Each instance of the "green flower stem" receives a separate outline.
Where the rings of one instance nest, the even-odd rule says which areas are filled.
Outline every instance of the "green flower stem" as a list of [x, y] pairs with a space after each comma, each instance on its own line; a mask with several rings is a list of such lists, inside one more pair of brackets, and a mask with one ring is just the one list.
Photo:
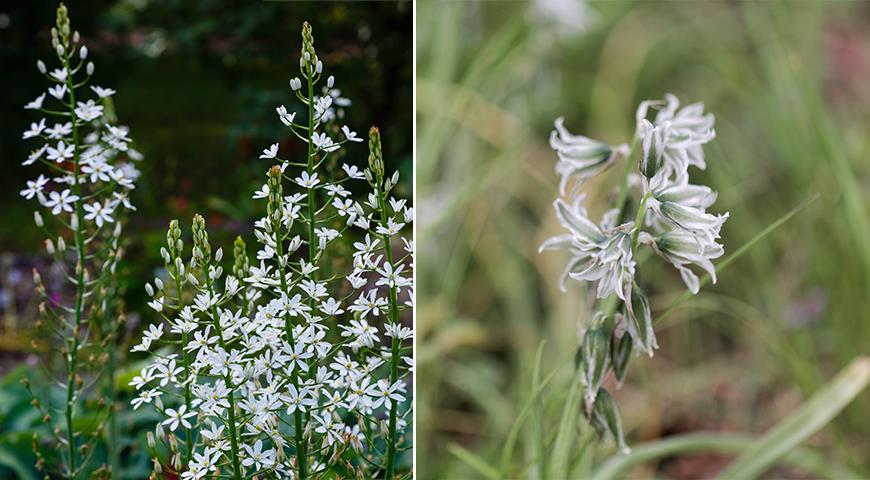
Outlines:
[[[303, 480], [307, 477], [307, 447], [304, 440], [304, 432], [302, 420], [302, 412], [298, 409], [294, 412], [295, 430], [295, 441], [299, 466], [298, 477]], [[283, 248], [283, 242], [281, 232], [281, 219], [271, 219], [273, 223], [273, 230], [275, 231], [276, 251], [278, 260], [278, 270], [280, 277], [281, 291], [289, 294], [289, 289], [286, 279], [285, 270], [281, 265], [281, 259], [284, 255]], [[286, 340], [291, 347], [294, 345], [293, 328], [293, 324], [290, 315], [285, 313], [284, 318], [285, 324]], [[291, 373], [291, 380], [295, 388], [299, 389], [298, 369], [294, 368]]]
[[[234, 480], [243, 480], [239, 459], [239, 451], [236, 427], [234, 390], [235, 386], [232, 381], [231, 372], [227, 371], [224, 378], [228, 389], [228, 399], [229, 403], [228, 414], [228, 425], [230, 437], [233, 473]], [[219, 345], [224, 351], [228, 353], [225, 342], [216, 305], [211, 305], [211, 313], [214, 327], [218, 336]], [[208, 265], [204, 265], [206, 284], [209, 293], [214, 299], [215, 293], [212, 280], [210, 276]]]
[[635, 226], [632, 231], [631, 242], [632, 254], [635, 254], [638, 244], [638, 238], [645, 218], [646, 206], [651, 194], [649, 192], [644, 194], [638, 207], [635, 219]]
[[[185, 388], [184, 397], [187, 411], [192, 411], [192, 400], [190, 383], [186, 381], [190, 378], [190, 365], [189, 352], [185, 348], [188, 344], [188, 332], [182, 331], [181, 345], [183, 356], [183, 362], [185, 374]], [[177, 310], [180, 314], [183, 308], [183, 281], [175, 259], [173, 260], [177, 300]], [[193, 448], [193, 439], [191, 429], [185, 427], [186, 453], [183, 463], [186, 466], [192, 458]], [[175, 245], [170, 245], [170, 248], [175, 249]]]
[[[392, 400], [390, 409], [389, 426], [389, 433], [387, 457], [386, 478], [391, 480], [394, 476], [396, 449], [396, 430], [398, 402]], [[382, 174], [378, 174], [376, 181], [376, 190], [378, 201], [381, 225], [386, 229], [387, 223], [387, 210], [385, 200], [385, 195], [381, 188], [383, 180]], [[392, 340], [391, 375], [391, 386], [398, 381], [398, 366], [400, 355], [400, 340], [394, 336]], [[395, 283], [389, 288], [389, 311], [390, 321], [394, 324], [398, 324], [398, 301]], [[382, 234], [384, 244], [386, 259], [395, 272], [395, 266], [392, 258], [391, 239], [389, 234]]]
[[[72, 347], [69, 352], [68, 365], [67, 393], [65, 415], [67, 431], [69, 452], [69, 478], [74, 479], [78, 477], [75, 434], [73, 425], [74, 405], [76, 394], [75, 376], [78, 364], [79, 332], [83, 315], [85, 289], [84, 272], [85, 255], [84, 250], [84, 223], [82, 207], [81, 188], [79, 183], [80, 159], [79, 151], [80, 147], [75, 108], [75, 95], [72, 75], [68, 75], [66, 81], [70, 99], [69, 111], [73, 130], [73, 179], [72, 189], [73, 195], [79, 197], [75, 202], [75, 211], [77, 227], [74, 231], [74, 235], [77, 254], [76, 285], [75, 325], [72, 331]], [[70, 72], [70, 53], [68, 48], [64, 55], [64, 68]]]

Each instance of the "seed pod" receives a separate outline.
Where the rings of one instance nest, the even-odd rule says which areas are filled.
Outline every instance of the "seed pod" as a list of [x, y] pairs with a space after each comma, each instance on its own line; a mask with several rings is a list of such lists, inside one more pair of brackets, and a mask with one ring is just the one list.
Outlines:
[[632, 287], [630, 302], [626, 302], [628, 317], [627, 330], [637, 348], [652, 357], [654, 353], [654, 349], [658, 348], [657, 341], [655, 336], [650, 308], [648, 301], [642, 289], [635, 282]]
[[621, 421], [617, 407], [612, 397], [606, 389], [601, 389], [595, 403], [592, 413], [588, 417], [591, 424], [602, 439], [611, 438], [617, 446], [621, 453], [626, 454], [630, 453], [630, 448], [626, 445]]

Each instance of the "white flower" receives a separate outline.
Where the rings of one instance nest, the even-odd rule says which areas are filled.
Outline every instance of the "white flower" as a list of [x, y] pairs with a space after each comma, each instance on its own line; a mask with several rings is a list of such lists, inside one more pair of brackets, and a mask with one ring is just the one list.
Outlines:
[[179, 424], [188, 429], [192, 427], [191, 423], [186, 419], [191, 417], [196, 416], [196, 412], [192, 412], [186, 413], [187, 405], [181, 405], [177, 410], [170, 408], [166, 409], [165, 413], [169, 418], [163, 421], [163, 425], [169, 425], [170, 431], [175, 431]]
[[350, 165], [346, 164], [342, 164], [342, 168], [345, 172], [349, 178], [356, 179], [360, 180], [365, 178], [364, 173], [355, 166]]
[[107, 98], [112, 96], [117, 92], [110, 88], [105, 88], [95, 85], [90, 87], [99, 98]]
[[20, 194], [26, 199], [31, 199], [35, 196], [41, 196], [44, 187], [49, 181], [44, 175], [40, 175], [36, 180], [26, 182], [27, 188], [20, 191]]
[[269, 469], [274, 466], [276, 453], [274, 449], [269, 449], [263, 452], [263, 441], [258, 439], [253, 446], [245, 444], [243, 445], [247, 455], [242, 462], [243, 466], [249, 467], [253, 465], [255, 466], [256, 470]]
[[397, 381], [391, 385], [388, 381], [382, 379], [377, 382], [377, 384], [369, 386], [366, 392], [367, 395], [373, 398], [372, 405], [374, 408], [378, 408], [382, 403], [388, 409], [392, 407], [392, 401], [401, 402], [406, 398], [398, 392], [402, 386], [401, 382]]
[[291, 126], [295, 118], [296, 113], [289, 113], [284, 105], [282, 105], [278, 107], [277, 106], [276, 111], [280, 120], [285, 126]]
[[83, 205], [84, 210], [87, 212], [84, 217], [87, 220], [94, 220], [98, 227], [102, 227], [104, 223], [113, 223], [114, 219], [112, 215], [114, 208], [107, 200], [105, 203], [95, 202]]
[[318, 174], [314, 173], [310, 175], [307, 171], [303, 171], [300, 176], [294, 179], [297, 184], [305, 188], [313, 188], [319, 184]]
[[60, 193], [53, 191], [49, 193], [49, 199], [44, 204], [47, 208], [51, 208], [52, 214], [57, 215], [63, 211], [66, 212], [73, 212], [74, 203], [80, 198], [76, 195], [72, 195], [69, 189], [65, 189]]
[[264, 159], [271, 159], [276, 158], [278, 151], [279, 147], [279, 143], [274, 143], [268, 148], [263, 150], [263, 152], [259, 158]]
[[345, 124], [341, 129], [345, 136], [348, 141], [357, 142], [361, 142], [364, 140], [363, 139], [357, 136], [356, 132], [351, 131]]
[[66, 145], [63, 141], [59, 141], [56, 147], [47, 146], [47, 159], [56, 161], [57, 163], [61, 163], [69, 159], [73, 159], [75, 146], [74, 144]]
[[328, 153], [340, 149], [340, 145], [334, 143], [332, 139], [325, 133], [319, 133], [315, 132], [312, 137], [312, 142], [318, 149], [323, 150]]
[[[67, 92], [67, 88], [66, 84], [60, 84], [49, 88], [48, 91], [49, 95], [59, 100], [63, 100], [63, 98]], [[40, 106], [36, 108], [41, 108]]]
[[[715, 120], [712, 114], [703, 114], [704, 106], [701, 102], [679, 109], [679, 101], [673, 94], [667, 94], [664, 100], [653, 100], [641, 102], [636, 113], [637, 125], [637, 136], [641, 139], [643, 148], [642, 171], [649, 179], [662, 169], [665, 176], [683, 182], [687, 180], [687, 169], [691, 164], [703, 170], [706, 166], [702, 145], [716, 138], [713, 126]], [[650, 109], [658, 109], [653, 123], [646, 119]]]
[[94, 104], [96, 103], [92, 100], [88, 100], [85, 102], [77, 102], [77, 105], [74, 111], [78, 118], [86, 122], [92, 121], [102, 116], [103, 110], [103, 106]]
[[148, 330], [144, 334], [142, 340], [140, 344], [135, 346], [131, 349], [131, 352], [142, 351], [148, 351], [150, 347], [151, 343], [161, 338], [163, 334], [163, 325], [162, 323], [155, 326], [154, 324], [150, 325]]
[[52, 70], [49, 74], [51, 77], [60, 82], [65, 82], [68, 77], [68, 71], [64, 68], [59, 68]]
[[44, 92], [32, 101], [27, 103], [24, 107], [24, 109], [38, 110], [41, 109], [46, 95]]
[[43, 117], [38, 123], [32, 122], [29, 130], [23, 132], [22, 137], [23, 139], [27, 139], [31, 138], [38, 137], [46, 127], [45, 126], [45, 120]]
[[572, 135], [564, 126], [564, 118], [560, 117], [555, 120], [555, 130], [550, 133], [550, 146], [557, 152], [559, 159], [555, 168], [557, 175], [561, 176], [559, 190], [564, 196], [566, 186], [572, 178], [582, 181], [597, 174], [614, 162], [618, 157], [626, 155], [628, 150], [626, 145], [612, 147], [606, 143], [597, 141], [581, 135]]
[[155, 390], [144, 390], [135, 398], [131, 402], [135, 411], [137, 409], [144, 403], [151, 403], [151, 401], [162, 394], [162, 392]]
[[68, 136], [72, 133], [72, 122], [67, 122], [62, 124], [60, 123], [55, 123], [53, 127], [45, 129], [45, 132], [49, 139], [57, 140], [62, 139]]
[[42, 155], [47, 149], [47, 145], [43, 145], [43, 146], [31, 152], [26, 161], [22, 162], [22, 166], [27, 166], [32, 164], [36, 162]]

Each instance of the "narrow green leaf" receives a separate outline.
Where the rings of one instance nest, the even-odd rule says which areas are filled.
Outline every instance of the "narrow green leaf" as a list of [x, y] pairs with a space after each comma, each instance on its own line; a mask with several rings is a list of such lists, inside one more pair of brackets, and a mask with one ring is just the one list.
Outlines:
[[499, 477], [499, 473], [497, 469], [490, 465], [470, 451], [453, 442], [447, 446], [448, 451], [458, 459], [488, 479], [497, 480]]
[[583, 396], [582, 381], [582, 375], [574, 373], [570, 390], [565, 402], [561, 419], [550, 462], [550, 478], [563, 479], [567, 477], [568, 466], [577, 431], [577, 418]]
[[816, 394], [799, 409], [766, 433], [758, 440], [744, 450], [721, 474], [721, 478], [745, 480], [758, 477], [777, 462], [781, 458], [827, 424], [859, 394], [870, 382], [870, 357], [859, 357], [854, 360], [820, 391]]
[[[541, 409], [541, 415], [543, 415], [543, 404], [540, 399], [545, 387], [559, 370], [554, 370], [545, 378], [541, 381], [535, 383], [535, 387], [531, 395], [517, 417], [511, 429], [501, 453], [501, 475], [503, 478], [507, 476], [507, 471], [513, 458], [513, 451], [521, 428], [525, 419], [529, 414], [533, 407]], [[538, 374], [542, 366], [541, 362], [544, 342], [542, 340], [536, 359], [535, 367]], [[542, 448], [538, 455], [543, 455], [544, 442], [543, 429], [543, 419], [541, 419], [541, 436], [539, 446]], [[535, 428], [534, 423], [532, 430], [534, 436]], [[540, 374], [535, 377], [540, 379]]]
[[[600, 465], [589, 478], [589, 480], [610, 480], [626, 478], [632, 468], [658, 459], [676, 455], [703, 452], [711, 452], [723, 454], [732, 454], [744, 451], [756, 442], [758, 438], [749, 435], [720, 432], [698, 432], [689, 434], [672, 436], [656, 441], [634, 445], [630, 454], [613, 456]], [[838, 479], [849, 479], [862, 478], [858, 474], [831, 462], [824, 456], [811, 449], [799, 447], [781, 459], [783, 464], [800, 469], [815, 478]]]

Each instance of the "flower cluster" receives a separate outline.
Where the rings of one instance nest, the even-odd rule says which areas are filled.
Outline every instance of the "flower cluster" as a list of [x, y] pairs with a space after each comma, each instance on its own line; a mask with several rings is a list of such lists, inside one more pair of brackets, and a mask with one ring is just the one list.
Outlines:
[[[602, 301], [599, 310], [584, 332], [577, 358], [579, 371], [584, 385], [587, 416], [600, 432], [612, 435], [622, 448], [626, 448], [612, 398], [600, 385], [611, 367], [620, 383], [623, 379], [631, 351], [642, 351], [652, 356], [657, 345], [649, 304], [640, 286], [637, 271], [636, 250], [641, 245], [648, 245], [658, 255], [678, 269], [685, 284], [692, 293], [698, 293], [701, 282], [691, 266], [701, 267], [716, 281], [715, 270], [711, 261], [724, 254], [723, 246], [719, 242], [721, 227], [729, 216], [707, 213], [717, 195], [708, 186], [689, 184], [689, 167], [706, 168], [703, 145], [715, 138], [713, 114], [704, 114], [703, 103], [681, 107], [676, 97], [669, 94], [664, 100], [642, 101], [637, 111], [636, 134], [631, 146], [613, 146], [567, 132], [561, 118], [556, 120], [550, 143], [560, 156], [555, 171], [561, 177], [560, 190], [564, 196], [567, 184], [576, 181], [571, 200], [556, 199], [554, 206], [559, 221], [567, 233], [550, 238], [541, 245], [541, 250], [554, 249], [567, 250], [571, 255], [560, 284], [564, 291], [567, 278], [596, 283], [595, 296]], [[590, 219], [584, 206], [585, 194], [578, 191], [585, 180], [598, 174], [623, 156], [630, 161], [636, 144], [642, 147], [636, 173], [631, 172], [632, 163], [627, 164], [626, 175], [616, 203], [597, 223]], [[626, 220], [632, 186], [640, 190], [634, 220]], [[655, 111], [652, 121], [647, 117]]]
[[[252, 197], [263, 202], [265, 215], [253, 224], [258, 248], [253, 262], [247, 257], [245, 241], [236, 239], [232, 269], [225, 271], [221, 264], [223, 249], [212, 250], [202, 216], [193, 218], [191, 255], [185, 257], [184, 242], [177, 220], [171, 223], [162, 253], [166, 271], [146, 287], [153, 308], [165, 321], [149, 327], [134, 351], [153, 352], [152, 360], [131, 383], [139, 392], [132, 406], [154, 405], [164, 418], [148, 440], [155, 450], [155, 475], [169, 468], [188, 480], [225, 475], [238, 479], [259, 475], [271, 478], [308, 478], [331, 474], [340, 477], [393, 477], [400, 447], [411, 412], [406, 378], [414, 368], [410, 352], [411, 329], [400, 323], [400, 313], [413, 307], [412, 255], [414, 243], [402, 235], [413, 221], [413, 210], [406, 200], [389, 195], [398, 182], [398, 172], [386, 178], [378, 129], [370, 130], [368, 169], [346, 163], [332, 171], [324, 167], [346, 144], [364, 141], [346, 126], [335, 125], [350, 102], [342, 101], [340, 114], [335, 108], [338, 96], [333, 77], [326, 78], [326, 95], [316, 96], [313, 91], [321, 80], [323, 66], [314, 49], [311, 27], [302, 25], [301, 77], [290, 80], [291, 89], [304, 106], [301, 113], [277, 106], [278, 120], [308, 145], [304, 163], [281, 159], [277, 143], [264, 150], [260, 157], [277, 163], [268, 170], [266, 183]], [[355, 183], [370, 186], [370, 192], [359, 200], [354, 200]], [[158, 440], [169, 448], [169, 460], [161, 460], [156, 452]]]
[[[20, 194], [40, 207], [34, 212], [35, 224], [47, 234], [46, 249], [67, 269], [66, 277], [75, 289], [75, 298], [61, 301], [59, 292], [46, 292], [38, 272], [34, 272], [34, 283], [45, 299], [40, 306], [42, 318], [39, 324], [51, 333], [38, 341], [57, 340], [65, 368], [65, 378], [57, 382], [67, 387], [62, 424], [51, 430], [65, 450], [61, 455], [64, 465], [56, 474], [76, 478], [83, 470], [109, 409], [103, 409], [95, 431], [76, 432], [76, 411], [88, 387], [96, 383], [97, 367], [107, 366], [106, 352], [112, 353], [117, 329], [121, 321], [115, 270], [122, 253], [122, 220], [127, 211], [136, 210], [128, 199], [140, 174], [133, 162], [143, 158], [132, 146], [128, 128], [117, 124], [111, 99], [116, 91], [90, 84], [95, 67], [88, 59], [88, 48], [80, 43], [80, 34], [72, 29], [66, 7], [62, 4], [57, 8], [56, 24], [51, 31], [53, 52], [58, 66], [52, 69], [41, 60], [37, 62], [37, 69], [52, 85], [23, 108], [44, 115], [24, 132], [21, 138], [39, 142], [22, 166], [40, 165], [45, 173], [26, 183]], [[51, 421], [50, 409], [46, 409], [46, 420]], [[42, 410], [39, 399], [34, 402]]]

